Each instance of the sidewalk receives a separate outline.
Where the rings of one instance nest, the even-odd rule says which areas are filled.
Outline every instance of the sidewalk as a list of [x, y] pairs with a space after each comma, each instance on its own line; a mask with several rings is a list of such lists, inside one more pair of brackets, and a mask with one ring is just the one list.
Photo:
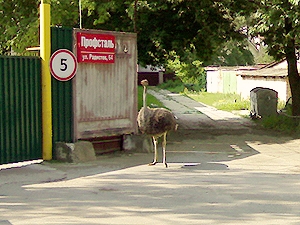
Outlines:
[[151, 90], [147, 92], [154, 96], [158, 99], [168, 108], [180, 119], [184, 121], [182, 123], [185, 129], [195, 129], [195, 127], [185, 127], [186, 121], [194, 120], [193, 124], [199, 124], [196, 129], [247, 129], [251, 127], [255, 126], [254, 122], [249, 119], [243, 117], [226, 111], [218, 110], [215, 108], [195, 101], [185, 96], [178, 94], [171, 93], [166, 90], [161, 90], [158, 92]]

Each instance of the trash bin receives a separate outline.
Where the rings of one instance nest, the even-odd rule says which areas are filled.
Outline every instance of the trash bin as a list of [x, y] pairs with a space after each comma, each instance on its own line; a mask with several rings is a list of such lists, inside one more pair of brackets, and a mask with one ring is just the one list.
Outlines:
[[250, 106], [251, 104], [250, 115], [252, 119], [256, 118], [265, 117], [278, 114], [277, 113], [278, 93], [274, 90], [268, 88], [256, 87], [250, 91]]

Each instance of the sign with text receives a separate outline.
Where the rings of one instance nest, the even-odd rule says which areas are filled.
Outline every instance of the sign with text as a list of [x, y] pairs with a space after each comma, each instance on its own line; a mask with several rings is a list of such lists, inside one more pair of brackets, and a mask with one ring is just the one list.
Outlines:
[[115, 61], [115, 36], [107, 34], [100, 34], [80, 32], [77, 32], [77, 60], [80, 64], [80, 62], [93, 63], [114, 63]]

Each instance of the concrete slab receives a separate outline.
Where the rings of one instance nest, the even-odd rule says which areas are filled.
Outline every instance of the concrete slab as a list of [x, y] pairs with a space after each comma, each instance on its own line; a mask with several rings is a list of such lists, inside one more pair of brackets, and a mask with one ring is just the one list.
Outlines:
[[0, 205], [2, 217], [6, 217], [11, 224], [151, 224], [155, 223], [168, 224], [295, 224], [299, 222], [299, 174], [282, 174], [243, 170], [239, 169], [231, 169], [224, 163], [205, 163], [187, 167], [184, 163], [170, 163], [170, 167], [166, 170], [162, 164], [155, 166], [141, 165], [119, 170], [61, 181], [25, 185], [17, 191], [8, 189], [3, 193]]

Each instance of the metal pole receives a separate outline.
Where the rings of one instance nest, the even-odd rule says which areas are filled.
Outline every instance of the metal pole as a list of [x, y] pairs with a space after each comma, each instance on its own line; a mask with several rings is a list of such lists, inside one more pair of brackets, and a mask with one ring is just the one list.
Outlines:
[[52, 160], [52, 117], [51, 82], [51, 76], [50, 72], [49, 63], [51, 51], [51, 43], [50, 20], [50, 4], [45, 4], [42, 0], [40, 7], [40, 55], [42, 62], [42, 128], [43, 136], [42, 134], [43, 160]]
[[79, 0], [79, 16], [80, 22], [79, 20], [80, 24], [80, 29], [82, 29], [82, 9], [81, 11], [82, 7], [81, 4], [81, 0]]
[[137, 25], [136, 27], [137, 19], [137, 4], [138, 0], [135, 0], [134, 5], [134, 31], [136, 34], [137, 30]]

